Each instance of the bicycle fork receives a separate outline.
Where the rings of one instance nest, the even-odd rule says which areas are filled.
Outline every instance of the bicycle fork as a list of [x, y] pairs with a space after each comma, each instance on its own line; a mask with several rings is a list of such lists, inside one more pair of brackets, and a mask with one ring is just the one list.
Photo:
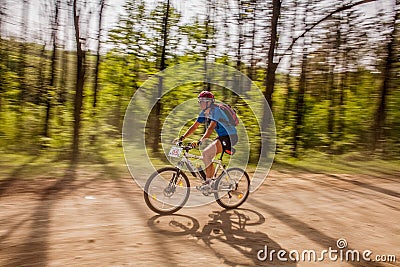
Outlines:
[[164, 189], [164, 193], [166, 196], [170, 196], [170, 195], [174, 194], [174, 193], [176, 189], [177, 184], [178, 186], [178, 180], [180, 172], [179, 168], [176, 173], [173, 173], [173, 175], [169, 182], [168, 186]]

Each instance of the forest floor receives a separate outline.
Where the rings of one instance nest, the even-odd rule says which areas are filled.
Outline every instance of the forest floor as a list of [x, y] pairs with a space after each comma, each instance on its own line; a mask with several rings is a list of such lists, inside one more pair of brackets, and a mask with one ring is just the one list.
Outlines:
[[[226, 211], [215, 203], [195, 208], [184, 208], [174, 215], [158, 216], [147, 207], [143, 199], [143, 192], [134, 182], [127, 171], [118, 178], [109, 179], [101, 172], [83, 170], [67, 171], [54, 178], [39, 173], [28, 179], [15, 178], [20, 170], [16, 169], [0, 181], [0, 266], [256, 266], [400, 266], [400, 172], [365, 174], [317, 173], [299, 169], [283, 168], [272, 170], [263, 185], [249, 197], [240, 209]], [[342, 239], [340, 245], [347, 241], [346, 248], [338, 247], [338, 239]], [[370, 262], [363, 260], [363, 254], [369, 258]], [[379, 258], [387, 262], [378, 262]]]

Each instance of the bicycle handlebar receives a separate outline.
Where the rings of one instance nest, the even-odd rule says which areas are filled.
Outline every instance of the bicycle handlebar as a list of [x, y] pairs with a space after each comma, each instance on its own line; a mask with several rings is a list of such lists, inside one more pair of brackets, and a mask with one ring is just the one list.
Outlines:
[[176, 143], [176, 145], [182, 148], [187, 152], [190, 150], [196, 148], [194, 147], [190, 144], [188, 144], [184, 145], [182, 141], [180, 141]]

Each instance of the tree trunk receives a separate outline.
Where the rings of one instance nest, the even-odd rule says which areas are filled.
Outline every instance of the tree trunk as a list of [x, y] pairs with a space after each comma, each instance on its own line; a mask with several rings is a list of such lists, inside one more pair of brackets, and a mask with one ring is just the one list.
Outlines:
[[[236, 71], [237, 69], [240, 73], [241, 72], [242, 58], [242, 45], [244, 44], [243, 27], [243, 15], [244, 11], [242, 6], [242, 2], [241, 0], [237, 0], [238, 9], [239, 11], [237, 23], [238, 23], [238, 45], [236, 53]], [[234, 90], [240, 94], [242, 93], [242, 78], [240, 75], [239, 77], [235, 76], [234, 86]]]
[[[57, 93], [57, 114], [58, 122], [57, 122], [59, 126], [64, 126], [64, 120], [63, 116], [64, 116], [65, 105], [67, 101], [67, 88], [69, 84], [68, 80], [70, 69], [68, 65], [69, 61], [68, 60], [68, 53], [66, 50], [68, 40], [68, 36], [64, 36], [64, 38], [61, 51], [62, 51], [62, 55], [60, 57], [60, 68], [62, 71], [60, 75], [59, 86]], [[66, 23], [64, 32], [67, 33], [67, 29], [69, 29], [70, 20], [70, 16], [68, 16], [68, 20]], [[58, 132], [61, 130], [62, 131], [61, 127]]]
[[3, 61], [6, 55], [5, 48], [3, 42], [3, 22], [5, 18], [6, 2], [2, 0], [0, 2], [0, 120], [2, 120], [3, 106], [3, 93], [5, 90], [4, 79], [3, 74], [4, 76], [4, 72], [3, 68], [5, 68], [4, 61]]
[[16, 142], [20, 142], [22, 137], [25, 130], [24, 115], [23, 117], [25, 102], [28, 94], [27, 75], [27, 56], [28, 52], [27, 39], [28, 29], [29, 1], [23, 0], [22, 16], [21, 33], [22, 39], [19, 45], [19, 57], [17, 70], [19, 85], [19, 93], [17, 101], [17, 117], [15, 121], [15, 129], [19, 129], [16, 131], [15, 138]]
[[296, 118], [294, 128], [294, 140], [293, 147], [292, 156], [296, 158], [298, 157], [298, 147], [300, 143], [302, 138], [301, 139], [304, 117], [304, 97], [306, 89], [306, 80], [307, 54], [307, 48], [303, 48], [303, 55], [300, 80], [298, 95], [297, 94], [296, 111], [295, 116]]
[[[278, 64], [274, 60], [275, 50], [278, 39], [277, 30], [278, 22], [280, 14], [281, 8], [281, 0], [273, 0], [273, 11], [271, 22], [271, 32], [270, 43], [268, 52], [267, 67], [267, 73], [265, 82], [266, 88], [264, 95], [271, 110], [273, 110], [272, 95], [274, 91], [275, 81], [275, 75]], [[265, 107], [262, 121], [261, 130], [263, 133], [267, 133], [268, 122], [270, 114], [269, 115]], [[262, 140], [262, 147], [267, 145], [268, 136], [267, 139]], [[265, 157], [268, 155], [262, 153], [261, 146], [259, 151], [261, 157]], [[268, 152], [264, 148], [264, 153]]]
[[272, 95], [274, 91], [275, 83], [275, 75], [278, 64], [274, 62], [274, 58], [276, 45], [278, 40], [277, 31], [278, 22], [280, 14], [281, 4], [281, 0], [273, 0], [273, 13], [271, 23], [271, 35], [269, 48], [268, 53], [267, 73], [266, 78], [266, 83], [265, 97], [272, 111], [273, 106], [272, 99]]
[[[58, 98], [58, 104], [62, 105], [62, 106], [66, 103], [67, 99], [67, 89], [69, 82], [68, 84], [69, 70], [68, 64], [69, 62], [68, 57], [69, 53], [65, 50], [68, 44], [69, 36], [67, 35], [69, 27], [71, 27], [69, 25], [73, 20], [72, 16], [68, 13], [67, 20], [64, 27], [64, 31], [65, 33], [62, 46], [62, 54], [61, 58], [60, 67], [62, 70], [60, 79], [59, 83]], [[62, 113], [59, 117], [61, 121], [61, 125], [63, 125], [62, 117]], [[68, 8], [70, 8], [71, 2], [68, 2]]]
[[22, 15], [23, 17], [21, 27], [21, 35], [23, 40], [20, 42], [19, 57], [18, 73], [20, 94], [19, 97], [20, 112], [22, 112], [22, 108], [27, 94], [26, 73], [27, 63], [27, 37], [28, 27], [29, 1], [27, 0], [23, 0], [23, 8]]
[[95, 74], [94, 81], [94, 86], [93, 107], [93, 117], [95, 117], [96, 113], [97, 102], [97, 98], [99, 82], [99, 75], [100, 57], [100, 53], [102, 41], [101, 42], [102, 32], [102, 28], [103, 14], [106, 0], [101, 0], [100, 3], [99, 19], [98, 24], [97, 46], [96, 54], [95, 71], [94, 76]]
[[[161, 141], [161, 122], [160, 118], [162, 110], [162, 106], [161, 99], [163, 88], [163, 79], [161, 75], [159, 78], [158, 89], [157, 102], [155, 106], [155, 113], [153, 117], [154, 125], [154, 138], [152, 142], [152, 150], [155, 154], [159, 152], [159, 144]], [[168, 25], [170, 5], [170, 0], [167, 0], [166, 12], [164, 17], [163, 24], [163, 34], [162, 32], [163, 40], [162, 51], [161, 55], [159, 71], [163, 71], [166, 67], [166, 49], [168, 38]]]
[[328, 124], [327, 128], [329, 140], [329, 149], [333, 149], [332, 148], [334, 142], [335, 122], [335, 90], [336, 92], [335, 80], [334, 67], [332, 66], [329, 71], [328, 80], [328, 98], [329, 102], [328, 115]]
[[[205, 34], [203, 43], [204, 45], [203, 57], [204, 63], [204, 76], [203, 90], [210, 91], [211, 91], [211, 82], [213, 78], [209, 75], [212, 73], [212, 69], [211, 72], [208, 68], [208, 60], [210, 52], [209, 42], [208, 42], [210, 37], [209, 35], [211, 19], [211, 8], [210, 1], [207, 1], [207, 13], [205, 23]], [[206, 130], [206, 128], [205, 127], [204, 130], [204, 134]]]
[[167, 0], [166, 13], [164, 18], [163, 27], [163, 43], [162, 50], [160, 67], [160, 71], [163, 71], [166, 67], [165, 61], [166, 57], [166, 49], [168, 38], [168, 24], [169, 16], [170, 4], [170, 0]]
[[37, 89], [38, 88], [34, 96], [34, 103], [38, 105], [41, 105], [43, 100], [41, 99], [46, 96], [47, 79], [46, 74], [46, 64], [47, 61], [46, 56], [46, 44], [43, 44], [41, 49], [39, 59], [40, 57], [40, 61], [37, 67], [38, 71], [38, 77], [36, 85]]
[[250, 64], [250, 68], [248, 74], [250, 79], [254, 81], [256, 78], [257, 77], [256, 72], [256, 61], [255, 57], [256, 53], [256, 34], [257, 22], [256, 24], [257, 18], [257, 3], [255, 2], [252, 7], [253, 8], [252, 13], [252, 19], [253, 21], [251, 33], [251, 40], [252, 44], [251, 45]]
[[47, 89], [45, 101], [46, 107], [46, 111], [44, 127], [44, 131], [43, 135], [46, 137], [49, 137], [49, 124], [51, 112], [51, 91], [55, 89], [56, 82], [57, 60], [57, 36], [59, 24], [59, 22], [60, 0], [56, 0], [55, 3], [55, 14], [54, 18], [51, 38], [52, 40], [52, 44], [53, 48], [51, 58], [51, 64], [50, 77], [49, 86]]
[[[305, 103], [305, 95], [307, 83], [307, 76], [308, 54], [308, 46], [307, 48], [308, 43], [304, 39], [303, 43], [302, 52], [301, 71], [299, 85], [296, 102], [295, 118], [295, 122], [293, 134], [293, 143], [292, 156], [297, 158], [299, 154], [299, 146], [302, 140], [303, 128], [305, 108], [304, 109]], [[310, 8], [311, 4], [311, 0], [306, 3], [305, 12], [303, 18], [303, 24], [307, 26], [307, 18], [312, 14], [309, 8]]]
[[[342, 53], [342, 60], [341, 60], [344, 71], [340, 76], [339, 83], [339, 117], [337, 135], [337, 139], [341, 141], [345, 138], [346, 123], [345, 122], [345, 111], [346, 107], [345, 103], [346, 99], [346, 90], [349, 72], [348, 69], [348, 53], [350, 49], [349, 47], [348, 49], [348, 41], [345, 36], [342, 41], [342, 43], [344, 46]], [[344, 147], [345, 146], [341, 145], [338, 147], [338, 151], [341, 155], [344, 151]], [[349, 20], [347, 20], [345, 24], [349, 25]]]
[[[102, 32], [102, 28], [103, 14], [106, 0], [100, 0], [100, 7], [99, 16], [98, 27], [97, 44], [96, 57], [94, 78], [93, 99], [93, 105], [92, 103], [93, 112], [92, 117], [94, 121], [94, 126], [96, 130], [97, 126], [97, 117], [96, 119], [97, 113], [97, 100], [98, 96], [99, 80], [99, 72], [100, 62], [101, 58], [100, 53], [102, 41], [101, 42]], [[96, 134], [91, 135], [91, 142], [94, 142], [96, 139]]]
[[[345, 138], [345, 134], [344, 134], [346, 129], [345, 118], [345, 110], [346, 88], [346, 84], [348, 72], [346, 71], [341, 75], [340, 80], [340, 85], [339, 90], [340, 88], [339, 97], [339, 118], [337, 135], [337, 139], [341, 141]], [[341, 155], [344, 151], [344, 148], [341, 144], [338, 148], [338, 151]], [[345, 53], [344, 58], [344, 65], [346, 69], [347, 61], [347, 57]]]
[[[293, 67], [293, 62], [292, 51], [290, 51], [289, 54], [289, 59], [288, 74], [287, 72], [285, 83], [286, 81], [287, 93], [285, 99], [284, 107], [283, 122], [284, 127], [288, 126], [291, 117], [290, 115], [292, 110], [291, 103], [293, 92], [292, 82], [291, 75]], [[297, 16], [298, 9], [297, 6], [297, 0], [294, 0], [293, 7], [295, 11], [295, 15], [293, 20], [291, 20], [289, 30], [289, 36], [294, 36], [293, 35], [295, 31], [295, 23]], [[292, 41], [294, 38], [295, 37], [292, 37]]]
[[77, 0], [74, 0], [73, 3], [74, 25], [75, 30], [76, 48], [77, 55], [76, 64], [76, 84], [75, 88], [74, 109], [74, 129], [73, 133], [72, 154], [72, 162], [73, 164], [77, 163], [79, 155], [80, 127], [81, 127], [81, 114], [83, 99], [83, 91], [85, 72], [84, 65], [85, 57], [85, 53], [82, 49], [82, 45], [81, 41], [80, 32], [79, 17], [77, 9]]
[[380, 91], [380, 96], [378, 106], [375, 113], [375, 118], [373, 128], [373, 150], [383, 149], [382, 145], [385, 138], [385, 131], [384, 131], [387, 109], [387, 96], [388, 96], [391, 84], [391, 73], [393, 68], [395, 49], [395, 45], [397, 33], [397, 27], [396, 23], [399, 19], [399, 9], [400, 1], [396, 0], [395, 12], [395, 16], [393, 20], [392, 30], [389, 36], [389, 40], [386, 47], [387, 54], [384, 67], [383, 74], [383, 80], [382, 85]]

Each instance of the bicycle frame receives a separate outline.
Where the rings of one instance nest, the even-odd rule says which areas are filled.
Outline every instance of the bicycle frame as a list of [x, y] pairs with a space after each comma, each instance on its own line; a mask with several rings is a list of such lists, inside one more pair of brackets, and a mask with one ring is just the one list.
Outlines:
[[[182, 166], [186, 166], [190, 173], [195, 177], [200, 179], [203, 183], [206, 179], [201, 175], [199, 170], [193, 164], [190, 160], [190, 158], [198, 159], [202, 160], [204, 158], [203, 157], [188, 153], [185, 150], [182, 158], [178, 163], [176, 167], [182, 171]], [[215, 178], [217, 174], [220, 169], [222, 170], [222, 173], [226, 173], [229, 178], [229, 175], [226, 170], [222, 163], [222, 154], [219, 160], [213, 159], [212, 163], [215, 163], [216, 165], [214, 173], [213, 177], [214, 176]]]

